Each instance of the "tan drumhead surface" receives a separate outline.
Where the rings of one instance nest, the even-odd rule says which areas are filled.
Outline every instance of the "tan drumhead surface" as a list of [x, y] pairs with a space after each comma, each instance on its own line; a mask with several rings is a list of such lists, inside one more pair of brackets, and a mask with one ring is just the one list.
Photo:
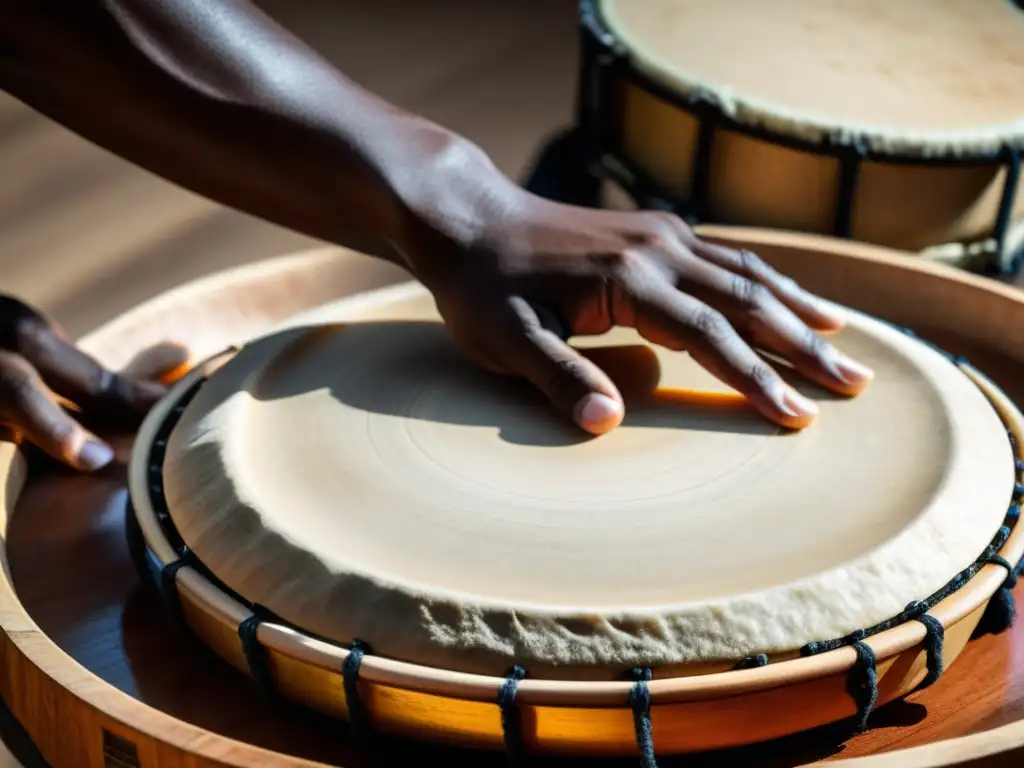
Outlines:
[[877, 371], [874, 386], [853, 401], [804, 387], [822, 407], [818, 422], [799, 434], [780, 432], [684, 354], [649, 348], [626, 328], [580, 345], [618, 348], [604, 362], [627, 390], [628, 412], [622, 428], [595, 439], [556, 415], [529, 385], [480, 371], [455, 350], [425, 290], [405, 285], [320, 309], [251, 344], [212, 376], [187, 408], [169, 443], [165, 471], [166, 496], [174, 521], [199, 558], [229, 587], [310, 632], [339, 642], [362, 638], [379, 654], [446, 668], [500, 674], [517, 661], [541, 676], [606, 677], [634, 664], [682, 664], [788, 649], [876, 623], [939, 588], [979, 555], [1003, 520], [1015, 477], [1005, 429], [988, 402], [960, 371], [938, 353], [882, 324], [857, 315], [835, 343]]
[[759, 122], [793, 133], [828, 127], [869, 131], [918, 142], [968, 146], [1024, 135], [1024, 12], [1008, 0], [700, 0], [603, 0], [600, 7], [608, 25], [647, 73], [679, 91], [708, 90], [728, 110], [744, 121]]

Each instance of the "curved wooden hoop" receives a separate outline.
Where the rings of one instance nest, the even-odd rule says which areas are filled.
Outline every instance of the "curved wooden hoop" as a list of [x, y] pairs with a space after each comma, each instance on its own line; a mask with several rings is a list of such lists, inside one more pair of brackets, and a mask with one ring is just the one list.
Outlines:
[[[647, 684], [654, 705], [741, 695], [846, 672], [853, 666], [857, 653], [848, 646], [817, 655], [783, 660], [763, 667], [689, 676], [657, 678]], [[445, 697], [494, 703], [505, 678], [441, 670], [368, 654], [361, 661], [360, 680]], [[516, 700], [524, 705], [578, 707], [626, 707], [632, 685], [630, 681], [576, 682], [525, 678], [517, 686]], [[129, 465], [129, 492], [144, 539], [161, 569], [181, 558], [166, 536], [152, 501], [149, 451], [135, 451]], [[341, 669], [349, 653], [344, 647], [313, 638], [285, 625], [268, 620], [259, 624], [258, 637], [266, 649], [331, 673]], [[205, 612], [237, 635], [238, 627], [253, 614], [194, 568], [186, 564], [175, 573], [178, 588], [191, 607]], [[1005, 568], [987, 564], [963, 587], [934, 606], [928, 613], [940, 621], [947, 632], [965, 619], [973, 626], [979, 617], [975, 615], [1006, 579]], [[235, 353], [229, 349], [195, 367], [148, 416], [138, 431], [139, 444], [150, 447], [184, 395]], [[881, 664], [921, 644], [926, 636], [923, 623], [909, 621], [865, 639]], [[972, 366], [961, 362], [960, 369], [984, 392], [1020, 446], [1024, 444], [1024, 418], [1002, 391]], [[1024, 525], [1016, 526], [998, 553], [1014, 564], [1024, 555]]]
[[[271, 768], [315, 768], [318, 764], [238, 743], [170, 717], [108, 685], [65, 654], [38, 627], [19, 602], [3, 551], [0, 581], [0, 637], [5, 673], [0, 679], [0, 693], [55, 768], [66, 766], [102, 767], [101, 736], [105, 730], [137, 743], [143, 765], [264, 766]], [[707, 228], [702, 235], [732, 245], [751, 248], [817, 292], [924, 331], [954, 323], [964, 304], [982, 302], [986, 314], [975, 313], [968, 337], [1000, 351], [1013, 350], [1018, 360], [1024, 349], [1024, 328], [1005, 325], [1005, 319], [1024, 313], [1024, 298], [1008, 288], [940, 266], [907, 259], [890, 251], [821, 238], [783, 233]], [[373, 272], [374, 264], [333, 250], [272, 261], [235, 271], [185, 287], [141, 307], [84, 339], [83, 345], [111, 364], [121, 364], [142, 346], [166, 340], [171, 328], [203, 357], [238, 342], [272, 322], [312, 304], [352, 291], [350, 282], [361, 272]], [[936, 768], [953, 766], [1017, 764], [1024, 756], [1024, 721], [968, 736], [881, 755], [833, 762], [852, 768]], [[0, 527], [5, 529], [24, 476], [24, 463], [14, 444], [0, 444], [0, 463], [6, 477]], [[219, 313], [202, 301], [233, 296], [245, 302], [232, 310], [240, 322], [230, 330], [221, 325], [208, 322]], [[961, 306], [939, 306], [934, 302], [950, 295], [950, 284], [957, 282]], [[915, 303], [892, 301], [911, 286], [919, 300]], [[378, 285], [393, 281], [399, 275], [377, 270]], [[829, 257], [831, 270], [816, 272], [814, 262]], [[52, 729], [53, 722], [76, 722], [74, 729]], [[299, 300], [296, 287], [302, 283], [309, 289]], [[375, 287], [366, 278], [360, 288]], [[900, 287], [890, 282], [898, 275]], [[1001, 578], [993, 569], [991, 580]]]
[[[817, 700], [815, 706], [787, 716], [785, 725], [773, 723], [760, 732], [745, 731], [753, 742], [841, 720], [852, 713], [844, 691], [845, 677], [857, 656], [852, 646], [814, 656], [777, 661], [765, 667], [692, 676], [667, 677], [649, 682], [654, 718], [661, 718], [656, 738], [663, 753], [732, 746], [739, 742], [731, 725], [766, 705], [757, 692], [785, 691], [786, 701]], [[369, 654], [363, 657], [359, 674], [375, 730], [402, 735], [415, 734], [469, 747], [501, 747], [503, 734], [495, 721], [502, 678], [433, 669]], [[629, 755], [635, 751], [635, 738], [628, 728], [630, 682], [578, 682], [525, 679], [518, 684], [517, 705], [529, 711], [534, 725], [523, 737], [534, 750], [603, 755]], [[317, 640], [294, 628], [264, 618], [257, 628], [258, 641], [276, 673], [268, 684], [290, 697], [335, 716], [349, 716], [339, 674], [350, 652], [341, 646]], [[155, 578], [163, 568], [182, 559], [160, 524], [151, 489], [157, 463], [150, 458], [150, 449], [174, 418], [184, 396], [234, 353], [230, 350], [195, 368], [151, 413], [139, 431], [138, 441], [147, 450], [135, 451], [129, 469], [129, 489], [142, 535], [155, 562], [149, 569]], [[251, 673], [238, 628], [253, 616], [250, 609], [190, 564], [176, 570], [174, 583], [187, 625], [207, 645], [240, 670]], [[878, 658], [879, 705], [912, 692], [923, 676], [925, 629], [921, 622], [909, 621], [865, 640]], [[944, 626], [946, 638], [944, 657], [947, 668], [967, 643], [992, 595], [1007, 578], [1003, 568], [985, 565], [967, 584], [928, 611]], [[960, 366], [990, 399], [1018, 443], [1024, 435], [1024, 419], [1000, 389], [964, 363]], [[1024, 552], [1024, 527], [1015, 527], [999, 554], [1015, 564]], [[717, 700], [732, 699], [731, 714], [724, 716], [716, 709]], [[616, 722], [593, 713], [595, 709], [617, 710]], [[700, 723], [700, 737], [678, 726]], [[587, 739], [583, 734], [599, 732], [604, 727], [603, 737]], [[690, 701], [691, 707], [671, 706]], [[429, 717], [419, 713], [432, 708]]]

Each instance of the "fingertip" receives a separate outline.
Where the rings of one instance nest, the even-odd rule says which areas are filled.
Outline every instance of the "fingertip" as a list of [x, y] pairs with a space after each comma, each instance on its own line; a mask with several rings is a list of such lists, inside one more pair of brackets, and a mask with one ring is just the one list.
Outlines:
[[804, 316], [800, 318], [816, 331], [823, 334], [834, 334], [844, 329], [848, 323], [848, 313], [838, 305], [817, 298], [804, 307], [802, 312], [797, 313]]
[[88, 471], [96, 471], [105, 467], [110, 464], [114, 457], [114, 451], [111, 446], [98, 440], [92, 439], [88, 439], [83, 444], [81, 449], [78, 454], [77, 458], [79, 466]]
[[573, 414], [575, 422], [584, 430], [595, 435], [606, 434], [620, 425], [624, 416], [624, 407], [622, 403], [602, 393], [592, 392], [581, 398], [575, 406]]
[[785, 427], [794, 430], [802, 430], [813, 424], [819, 413], [818, 405], [791, 387], [786, 386], [779, 401], [771, 403], [765, 415]]
[[837, 353], [836, 364], [849, 395], [857, 395], [864, 391], [875, 378], [875, 372], [867, 366], [841, 353]]
[[73, 440], [69, 458], [71, 463], [78, 469], [89, 472], [94, 472], [102, 469], [110, 464], [115, 456], [115, 451], [110, 445], [96, 436], [83, 430], [78, 430]]

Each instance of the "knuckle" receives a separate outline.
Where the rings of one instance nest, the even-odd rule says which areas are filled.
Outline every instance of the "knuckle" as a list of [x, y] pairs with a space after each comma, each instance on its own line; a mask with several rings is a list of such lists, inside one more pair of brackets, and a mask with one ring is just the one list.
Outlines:
[[644, 270], [645, 257], [640, 250], [632, 248], [622, 248], [603, 254], [600, 258], [602, 265], [608, 273], [622, 279], [630, 279]]
[[58, 445], [69, 447], [73, 444], [75, 436], [76, 427], [70, 418], [62, 418], [56, 414], [52, 416], [47, 417], [41, 426], [42, 431], [47, 439]]
[[576, 387], [582, 378], [582, 367], [578, 361], [570, 359], [559, 359], [554, 361], [551, 371], [548, 373], [545, 383], [546, 389], [553, 394], [563, 393]]
[[23, 302], [13, 297], [5, 295], [0, 295], [0, 348], [11, 350], [19, 350], [28, 345], [36, 343], [40, 338], [46, 327], [46, 323], [40, 314]]
[[763, 284], [738, 274], [733, 273], [730, 277], [730, 285], [729, 290], [731, 295], [749, 310], [762, 310], [767, 308], [772, 298], [771, 293]]
[[710, 307], [706, 307], [699, 310], [693, 318], [693, 327], [704, 338], [714, 343], [723, 342], [731, 339], [734, 333], [733, 329], [727, 318], [720, 312]]
[[683, 221], [674, 213], [670, 211], [656, 211], [651, 214], [655, 226], [661, 230], [676, 235], [680, 234], [686, 227]]
[[129, 398], [131, 393], [126, 381], [121, 377], [101, 366], [95, 366], [86, 379], [86, 386], [89, 395], [99, 398], [124, 400]]
[[13, 360], [9, 357], [5, 357], [0, 364], [0, 410], [6, 418], [21, 421], [39, 411], [38, 404], [41, 397], [46, 397], [45, 393], [39, 389], [37, 381], [19, 361]]
[[807, 328], [804, 333], [804, 340], [803, 347], [807, 355], [815, 359], [823, 361], [830, 360], [833, 356], [832, 346], [820, 335], [811, 328]]
[[749, 378], [753, 384], [762, 390], [767, 391], [776, 387], [780, 379], [778, 373], [764, 362], [757, 362], [753, 366], [749, 374]]
[[31, 353], [44, 348], [45, 334], [45, 327], [34, 316], [24, 315], [11, 320], [5, 334], [4, 346], [9, 349], [23, 353]]
[[751, 274], [761, 274], [765, 269], [766, 264], [754, 252], [748, 249], [740, 249], [737, 254], [741, 269]]
[[20, 364], [10, 356], [4, 355], [0, 360], [0, 395], [10, 403], [21, 405], [34, 389], [34, 383], [28, 374]]

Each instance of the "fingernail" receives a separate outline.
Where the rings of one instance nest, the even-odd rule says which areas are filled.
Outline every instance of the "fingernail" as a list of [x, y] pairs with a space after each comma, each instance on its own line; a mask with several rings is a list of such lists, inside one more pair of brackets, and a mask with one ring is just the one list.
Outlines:
[[874, 379], [875, 375], [874, 371], [866, 366], [840, 353], [837, 353], [836, 360], [836, 365], [844, 381], [848, 383], [864, 383], [869, 382]]
[[621, 420], [624, 411], [620, 403], [602, 394], [592, 392], [580, 400], [577, 404], [575, 410], [575, 419], [579, 426], [591, 433], [599, 434], [615, 427]]
[[784, 410], [794, 416], [804, 418], [816, 416], [819, 412], [818, 405], [801, 394], [794, 389], [787, 387], [783, 395]]
[[114, 451], [110, 446], [102, 442], [92, 438], [87, 438], [79, 450], [77, 457], [79, 464], [85, 469], [92, 471], [100, 469], [104, 467], [112, 461], [114, 457]]
[[830, 318], [838, 324], [846, 325], [849, 316], [847, 312], [838, 305], [826, 300], [819, 300], [816, 308], [822, 314]]

